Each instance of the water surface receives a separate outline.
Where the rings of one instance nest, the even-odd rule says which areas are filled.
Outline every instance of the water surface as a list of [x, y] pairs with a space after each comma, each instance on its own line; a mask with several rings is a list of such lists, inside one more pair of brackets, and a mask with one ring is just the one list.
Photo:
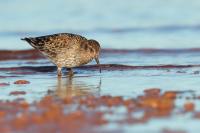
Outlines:
[[36, 0], [14, 0], [12, 1], [9, 0], [5, 1], [0, 1], [0, 49], [24, 49], [31, 48], [31, 47], [19, 39], [25, 36], [38, 36], [47, 34], [51, 34], [59, 32], [70, 32], [83, 35], [89, 38], [93, 38], [99, 41], [104, 48], [117, 48], [119, 49], [124, 48], [128, 49], [143, 48], [188, 48], [199, 47], [200, 42], [199, 39], [199, 24], [200, 20], [199, 11], [200, 2], [197, 0], [190, 1], [186, 0], [170, 0], [166, 1], [162, 0], [150, 0], [146, 1], [136, 0], [100, 0], [66, 0], [55, 1], [43, 0], [44, 1]]

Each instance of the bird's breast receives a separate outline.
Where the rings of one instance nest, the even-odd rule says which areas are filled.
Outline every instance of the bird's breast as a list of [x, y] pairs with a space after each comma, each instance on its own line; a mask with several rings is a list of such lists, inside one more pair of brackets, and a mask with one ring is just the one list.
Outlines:
[[57, 66], [66, 67], [70, 68], [80, 66], [88, 63], [93, 59], [92, 55], [86, 54], [85, 55], [81, 54], [78, 52], [72, 52], [68, 51], [70, 52], [61, 53], [57, 54], [57, 56], [53, 61]]

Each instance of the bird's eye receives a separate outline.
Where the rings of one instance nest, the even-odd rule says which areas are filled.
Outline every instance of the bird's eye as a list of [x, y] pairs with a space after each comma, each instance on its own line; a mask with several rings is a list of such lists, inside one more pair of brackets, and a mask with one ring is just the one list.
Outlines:
[[88, 46], [86, 45], [85, 44], [84, 48], [87, 52], [88, 49]]

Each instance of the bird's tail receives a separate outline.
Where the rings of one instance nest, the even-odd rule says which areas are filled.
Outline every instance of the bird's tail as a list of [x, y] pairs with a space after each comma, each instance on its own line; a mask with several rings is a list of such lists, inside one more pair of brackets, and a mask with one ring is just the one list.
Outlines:
[[21, 40], [25, 41], [31, 44], [31, 43], [34, 44], [34, 40], [31, 38], [21, 38]]
[[32, 47], [37, 48], [36, 44], [37, 44], [35, 39], [34, 38], [30, 38], [24, 37], [26, 38], [21, 38], [21, 40], [28, 42]]

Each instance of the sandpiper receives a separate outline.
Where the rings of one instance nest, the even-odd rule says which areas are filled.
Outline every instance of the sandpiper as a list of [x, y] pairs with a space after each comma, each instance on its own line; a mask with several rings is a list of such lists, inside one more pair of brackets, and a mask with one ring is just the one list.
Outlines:
[[57, 67], [57, 73], [59, 77], [62, 76], [62, 68], [65, 67], [69, 70], [69, 75], [72, 76], [73, 74], [72, 68], [80, 66], [88, 63], [94, 59], [99, 66], [100, 71], [101, 73], [100, 62], [99, 64], [100, 45], [96, 40], [89, 40], [79, 35], [68, 33], [57, 33], [59, 34], [55, 34], [37, 37], [29, 37], [23, 38], [20, 40], [24, 40], [27, 42], [33, 47], [38, 50], [50, 59]]

